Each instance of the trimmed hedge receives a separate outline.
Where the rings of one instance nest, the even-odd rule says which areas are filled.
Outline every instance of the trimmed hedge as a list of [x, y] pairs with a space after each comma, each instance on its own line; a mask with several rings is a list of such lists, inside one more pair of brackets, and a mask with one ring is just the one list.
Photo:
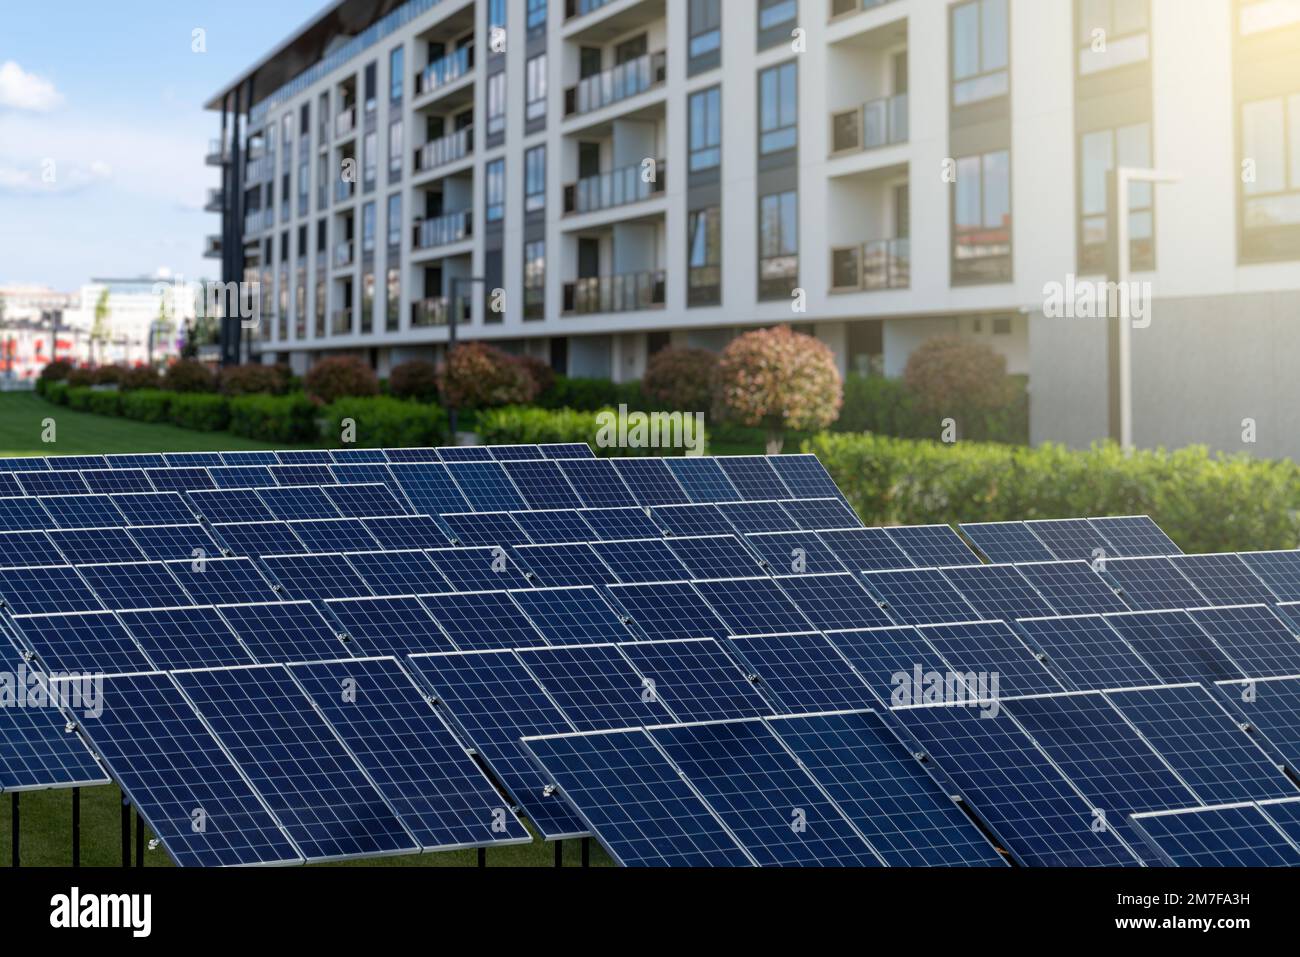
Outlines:
[[69, 401], [69, 386], [65, 380], [44, 380], [38, 379], [36, 388], [39, 395], [51, 403], [61, 405], [67, 405]]
[[[843, 407], [839, 418], [830, 429], [835, 432], [868, 432], [901, 438], [938, 439], [942, 427], [940, 419], [926, 414], [920, 408], [915, 396], [903, 380], [876, 376], [849, 375], [845, 380]], [[960, 427], [963, 435], [982, 440], [1028, 445], [1028, 407], [1027, 376], [1008, 376], [1008, 387], [1011, 398], [1006, 408], [980, 413], [963, 415]]]
[[317, 406], [301, 393], [282, 396], [252, 395], [229, 399], [230, 418], [229, 429], [233, 434], [269, 442], [286, 443], [310, 442], [318, 438]]
[[120, 409], [120, 415], [133, 420], [149, 423], [157, 423], [169, 421], [171, 401], [178, 394], [155, 389], [129, 391], [123, 394]]
[[355, 446], [369, 448], [401, 448], [445, 445], [449, 437], [448, 419], [442, 409], [433, 405], [381, 396], [341, 398], [324, 409], [324, 435], [330, 445], [341, 445], [345, 418], [355, 422]]
[[573, 378], [557, 375], [550, 387], [537, 398], [536, 405], [549, 410], [573, 410], [590, 412], [625, 404], [631, 409], [649, 410], [638, 381], [618, 385], [606, 379]]
[[1199, 445], [1175, 451], [1138, 451], [1126, 456], [1113, 444], [1098, 445], [1084, 452], [1053, 445], [1030, 448], [964, 441], [953, 445], [893, 439], [881, 436], [822, 434], [803, 444], [819, 457], [864, 521], [871, 525], [948, 523], [1115, 515], [1148, 514], [1188, 553], [1294, 547], [1300, 536], [1300, 518], [1295, 511], [1300, 467], [1289, 461], [1258, 460], [1245, 455], [1213, 455]]
[[179, 426], [200, 431], [220, 431], [226, 429], [230, 422], [231, 415], [228, 399], [222, 395], [202, 393], [183, 393], [174, 395], [171, 400], [169, 412], [171, 421]]
[[74, 410], [87, 412], [91, 411], [90, 405], [91, 399], [95, 391], [92, 387], [85, 385], [70, 385], [66, 390], [67, 405]]
[[[615, 442], [607, 446], [601, 445], [602, 413], [616, 414], [614, 410], [580, 411], [570, 409], [552, 410], [513, 406], [483, 411], [479, 414], [476, 430], [484, 444], [523, 444], [584, 443], [589, 445], [598, 456], [671, 456], [684, 454], [684, 450], [680, 448], [622, 447]], [[707, 449], [707, 432], [703, 442]]]

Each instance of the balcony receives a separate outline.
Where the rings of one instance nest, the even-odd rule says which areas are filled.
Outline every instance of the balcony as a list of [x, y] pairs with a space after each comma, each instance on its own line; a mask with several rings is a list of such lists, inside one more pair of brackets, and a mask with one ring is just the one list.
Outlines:
[[642, 56], [588, 77], [565, 91], [565, 116], [585, 114], [645, 92], [663, 83], [666, 78], [666, 51]]
[[334, 310], [330, 317], [329, 336], [349, 336], [353, 334], [353, 311], [349, 308]]
[[263, 232], [271, 228], [274, 224], [274, 210], [269, 208], [253, 210], [245, 214], [244, 231], [247, 236]]
[[870, 241], [859, 246], [831, 248], [831, 291], [837, 293], [909, 288], [910, 284], [910, 241], [907, 237]]
[[230, 159], [230, 147], [228, 143], [219, 138], [210, 140], [205, 158], [206, 165], [221, 166]]
[[423, 97], [449, 85], [467, 75], [474, 68], [474, 45], [469, 44], [431, 63], [422, 71], [416, 75], [416, 97]]
[[354, 261], [355, 249], [355, 240], [345, 240], [335, 245], [334, 250], [334, 268], [346, 268], [351, 266]]
[[344, 202], [354, 197], [356, 192], [356, 182], [348, 180], [340, 180], [336, 183], [335, 190], [335, 196], [336, 202]]
[[221, 212], [224, 205], [224, 191], [220, 188], [209, 188], [207, 191], [207, 196], [203, 210], [210, 212]]
[[584, 278], [564, 285], [564, 313], [578, 315], [630, 312], [662, 308], [665, 303], [665, 270]]
[[613, 0], [565, 0], [565, 17], [566, 21], [589, 14], [613, 2]]
[[661, 160], [656, 162], [654, 179], [648, 182], [644, 179], [642, 164], [636, 164], [595, 176], [585, 178], [564, 187], [564, 213], [569, 214], [582, 214], [642, 202], [663, 195], [666, 188], [664, 171], [665, 163]]
[[205, 240], [205, 245], [203, 255], [204, 258], [221, 258], [222, 254], [222, 240], [220, 234], [209, 234]]
[[[449, 325], [452, 313], [451, 300], [447, 297], [432, 297], [412, 303], [411, 325], [415, 328], [429, 328]], [[471, 321], [470, 302], [461, 300], [457, 321], [457, 325], [466, 324]]]
[[894, 1], [892, 0], [830, 0], [830, 19], [833, 20], [884, 6]]
[[344, 137], [350, 134], [355, 130], [356, 120], [356, 106], [352, 105], [343, 110], [335, 117], [334, 126], [334, 133], [336, 138]]
[[908, 96], [904, 93], [876, 99], [849, 110], [833, 113], [831, 119], [831, 146], [832, 156], [873, 149], [907, 142], [909, 134], [908, 123]]
[[473, 126], [468, 127], [429, 142], [416, 149], [414, 159], [414, 168], [417, 174], [426, 172], [462, 159], [470, 155], [474, 148]]
[[431, 249], [462, 241], [472, 236], [472, 211], [464, 210], [425, 220], [417, 220], [413, 227], [413, 245], [416, 250]]

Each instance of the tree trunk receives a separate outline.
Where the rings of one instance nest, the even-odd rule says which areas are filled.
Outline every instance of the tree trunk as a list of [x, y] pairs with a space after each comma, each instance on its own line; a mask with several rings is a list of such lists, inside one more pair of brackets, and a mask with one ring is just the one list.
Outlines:
[[766, 450], [766, 454], [770, 456], [780, 454], [782, 450], [784, 441], [784, 431], [779, 427], [769, 427], [767, 435]]

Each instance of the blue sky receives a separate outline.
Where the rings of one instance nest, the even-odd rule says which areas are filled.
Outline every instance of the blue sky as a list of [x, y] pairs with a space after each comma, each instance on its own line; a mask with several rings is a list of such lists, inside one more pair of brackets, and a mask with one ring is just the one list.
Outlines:
[[[0, 283], [38, 283], [72, 291], [94, 276], [154, 275], [162, 268], [189, 279], [218, 278], [219, 261], [201, 258], [204, 235], [220, 231], [219, 216], [202, 210], [207, 188], [219, 185], [218, 170], [203, 165], [207, 142], [219, 133], [220, 115], [203, 110], [202, 103], [322, 7], [325, 0], [48, 0], [37, 4], [5, 0], [0, 3]], [[195, 29], [205, 30], [206, 53], [191, 51]]]

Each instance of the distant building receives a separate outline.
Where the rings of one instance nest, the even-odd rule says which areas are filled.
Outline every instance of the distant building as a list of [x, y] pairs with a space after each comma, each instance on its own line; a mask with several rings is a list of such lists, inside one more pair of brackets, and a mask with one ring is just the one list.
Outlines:
[[[81, 288], [77, 307], [65, 313], [63, 322], [86, 343], [85, 355], [100, 364], [140, 365], [151, 360], [158, 362], [178, 355], [183, 331], [196, 317], [196, 305], [199, 286], [193, 283], [174, 283], [167, 278], [93, 278]], [[96, 307], [105, 291], [109, 294], [106, 303], [108, 309], [102, 341], [94, 341]]]
[[62, 327], [63, 317], [80, 303], [76, 294], [59, 292], [44, 286], [11, 284], [0, 286], [0, 368], [0, 379], [9, 383], [34, 379], [53, 356], [80, 361], [84, 359], [76, 334]]

